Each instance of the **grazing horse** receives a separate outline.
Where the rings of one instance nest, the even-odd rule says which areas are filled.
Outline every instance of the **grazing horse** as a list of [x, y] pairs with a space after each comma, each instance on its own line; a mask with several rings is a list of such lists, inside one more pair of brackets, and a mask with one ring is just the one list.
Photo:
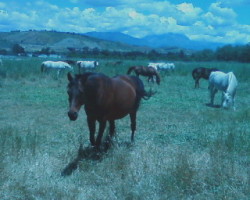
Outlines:
[[41, 68], [41, 72], [46, 72], [51, 69], [53, 70], [57, 70], [57, 76], [59, 76], [59, 75], [62, 70], [66, 70], [67, 69], [72, 71], [73, 69], [68, 63], [61, 61], [46, 61], [42, 62]]
[[133, 66], [128, 69], [127, 74], [130, 74], [133, 70], [138, 77], [139, 77], [139, 75], [145, 76], [148, 77], [148, 83], [151, 79], [152, 82], [154, 82], [154, 76], [156, 77], [156, 81], [159, 86], [160, 82], [160, 77], [156, 69], [152, 67], [138, 66]]
[[159, 71], [174, 71], [175, 70], [175, 66], [174, 63], [163, 63], [159, 65], [158, 68]]
[[[109, 124], [109, 134], [111, 138], [115, 133], [115, 120], [120, 119], [129, 114], [130, 115], [132, 135], [131, 136], [131, 141], [134, 142], [134, 135], [136, 128], [136, 115], [141, 99], [147, 99], [154, 94], [145, 91], [143, 83], [138, 77], [125, 75], [117, 76], [111, 78], [101, 73], [86, 72], [86, 73], [73, 76], [68, 72], [68, 78], [69, 82], [68, 86], [69, 106], [68, 117], [73, 121], [77, 119], [79, 111], [82, 105], [84, 105], [90, 136], [90, 142], [92, 146], [99, 148], [101, 144], [103, 134], [108, 120]], [[97, 137], [95, 139], [95, 125], [97, 120], [99, 123], [99, 129]]]
[[85, 69], [84, 70], [88, 69], [92, 70], [96, 68], [99, 64], [99, 62], [95, 61], [77, 61], [76, 64], [77, 65], [79, 69], [79, 73], [81, 73], [81, 69]]
[[214, 97], [218, 90], [222, 91], [222, 100], [221, 104], [223, 108], [228, 108], [232, 106], [233, 108], [234, 109], [235, 109], [234, 104], [235, 99], [234, 98], [235, 96], [238, 83], [236, 78], [233, 72], [226, 73], [218, 71], [214, 72], [211, 72], [211, 73], [209, 77], [209, 87], [211, 100], [210, 102], [213, 107], [214, 103]]
[[163, 71], [173, 71], [175, 70], [175, 66], [174, 63], [150, 63], [149, 62], [148, 67], [152, 67], [156, 69], [156, 70]]
[[195, 80], [195, 88], [199, 88], [199, 82], [200, 78], [202, 78], [208, 80], [211, 72], [214, 71], [220, 71], [216, 68], [211, 68], [197, 67], [199, 68], [195, 68], [192, 72], [193, 79]]

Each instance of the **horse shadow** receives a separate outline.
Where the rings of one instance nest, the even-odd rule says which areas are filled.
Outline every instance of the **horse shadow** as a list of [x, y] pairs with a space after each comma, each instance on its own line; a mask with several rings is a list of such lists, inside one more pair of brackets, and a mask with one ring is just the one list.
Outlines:
[[84, 145], [80, 144], [76, 158], [72, 161], [65, 167], [61, 173], [62, 176], [68, 176], [72, 174], [78, 167], [80, 161], [85, 160], [93, 160], [97, 161], [102, 160], [103, 157], [108, 150], [111, 146], [110, 144], [106, 144], [101, 147], [102, 148], [98, 148], [91, 146], [90, 146], [83, 148], [83, 146]]
[[115, 143], [111, 138], [110, 140], [109, 136], [103, 144], [102, 144], [100, 148], [90, 146], [83, 148], [83, 146], [84, 145], [80, 144], [76, 158], [72, 161], [62, 170], [61, 175], [61, 176], [65, 177], [70, 175], [77, 169], [80, 162], [84, 160], [90, 160], [97, 161], [101, 161], [107, 153], [108, 151], [117, 146], [122, 147], [124, 147], [128, 149], [132, 148], [134, 145], [134, 143], [128, 142], [124, 142], [120, 143], [116, 141]]
[[204, 104], [208, 107], [215, 108], [221, 108], [221, 105], [214, 105], [216, 104], [212, 105], [213, 104], [209, 103]]

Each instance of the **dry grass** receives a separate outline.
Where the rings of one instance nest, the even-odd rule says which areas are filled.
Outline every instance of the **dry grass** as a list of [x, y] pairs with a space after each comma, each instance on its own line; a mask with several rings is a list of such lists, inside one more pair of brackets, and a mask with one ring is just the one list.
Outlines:
[[[239, 88], [236, 101], [237, 111], [233, 111], [207, 107], [205, 103], [209, 101], [206, 81], [201, 81], [201, 89], [193, 89], [194, 83], [190, 75], [186, 71], [191, 70], [192, 65], [180, 63], [178, 71], [174, 74], [165, 76], [160, 86], [152, 86], [159, 92], [149, 100], [142, 102], [138, 115], [138, 124], [134, 145], [130, 145], [129, 117], [117, 121], [117, 135], [114, 140], [114, 145], [108, 152], [96, 155], [89, 147], [88, 134], [85, 113], [81, 112], [79, 118], [76, 122], [70, 122], [66, 114], [67, 108], [66, 79], [65, 75], [58, 79], [48, 76], [35, 76], [36, 71], [28, 76], [15, 78], [8, 72], [6, 78], [1, 78], [0, 97], [0, 177], [0, 199], [122, 199], [245, 199], [249, 199], [250, 193], [249, 187], [250, 175], [250, 115], [249, 102], [250, 96], [249, 79], [241, 75]], [[83, 143], [83, 149], [80, 154], [86, 156], [78, 161], [78, 168], [69, 176], [64, 177], [60, 174], [69, 164], [77, 158], [79, 143]], [[104, 69], [108, 73], [117, 73], [118, 69]], [[231, 66], [235, 69], [242, 66], [236, 63]], [[127, 66], [125, 63], [121, 71], [124, 72]], [[219, 104], [220, 94], [215, 100]]]

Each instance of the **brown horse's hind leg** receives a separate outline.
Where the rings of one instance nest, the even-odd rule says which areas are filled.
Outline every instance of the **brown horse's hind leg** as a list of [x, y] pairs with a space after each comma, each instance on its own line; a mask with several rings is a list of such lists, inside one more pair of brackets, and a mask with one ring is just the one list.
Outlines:
[[134, 113], [130, 113], [131, 127], [131, 132], [132, 130], [131, 137], [131, 142], [134, 142], [134, 135], [136, 128], [136, 112], [132, 112]]
[[104, 145], [105, 143], [105, 149], [107, 150], [111, 147], [112, 143], [112, 139], [115, 134], [115, 122], [114, 120], [110, 120], [109, 123], [109, 135], [107, 135], [106, 139]]
[[90, 118], [91, 117], [87, 117], [87, 121], [89, 130], [90, 138], [90, 142], [92, 146], [95, 146], [95, 130], [96, 132], [95, 125], [95, 120]]

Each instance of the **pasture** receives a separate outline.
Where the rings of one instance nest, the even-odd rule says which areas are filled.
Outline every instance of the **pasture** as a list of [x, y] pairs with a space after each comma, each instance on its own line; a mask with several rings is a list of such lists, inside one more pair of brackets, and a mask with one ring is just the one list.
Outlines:
[[[109, 199], [113, 200], [117, 199], [144, 199], [156, 200], [165, 199], [249, 199], [250, 193], [250, 64], [232, 63], [195, 63], [175, 62], [176, 70], [171, 73], [161, 73], [161, 85], [147, 83], [147, 78], [141, 77], [147, 89], [151, 88], [158, 92], [148, 100], [142, 100], [137, 117], [137, 130], [135, 134], [135, 143], [130, 145], [130, 131], [129, 116], [116, 121], [117, 132], [112, 148], [105, 153], [94, 156], [88, 156], [84, 159], [79, 160], [78, 167], [71, 175], [64, 177], [60, 174], [71, 162], [77, 158], [80, 142], [82, 142], [86, 154], [88, 154], [89, 136], [84, 109], [80, 111], [78, 120], [74, 122], [69, 120], [67, 114], [68, 109], [67, 82], [66, 73], [62, 73], [58, 78], [55, 73], [41, 74], [40, 65], [43, 60], [36, 58], [14, 60], [3, 59], [3, 64], [0, 68], [0, 200], [19, 199]], [[236, 96], [236, 111], [219, 108], [212, 108], [205, 105], [209, 102], [208, 82], [204, 79], [200, 80], [200, 89], [194, 89], [194, 81], [190, 73], [194, 67], [216, 67], [226, 72], [233, 71], [238, 79], [239, 84]], [[114, 61], [106, 60], [100, 60], [98, 70], [110, 76], [118, 74], [125, 74], [130, 66], [137, 65], [147, 65], [148, 61], [135, 61], [125, 60], [118, 65], [113, 65]], [[221, 94], [217, 93], [215, 104], [220, 104]]]

